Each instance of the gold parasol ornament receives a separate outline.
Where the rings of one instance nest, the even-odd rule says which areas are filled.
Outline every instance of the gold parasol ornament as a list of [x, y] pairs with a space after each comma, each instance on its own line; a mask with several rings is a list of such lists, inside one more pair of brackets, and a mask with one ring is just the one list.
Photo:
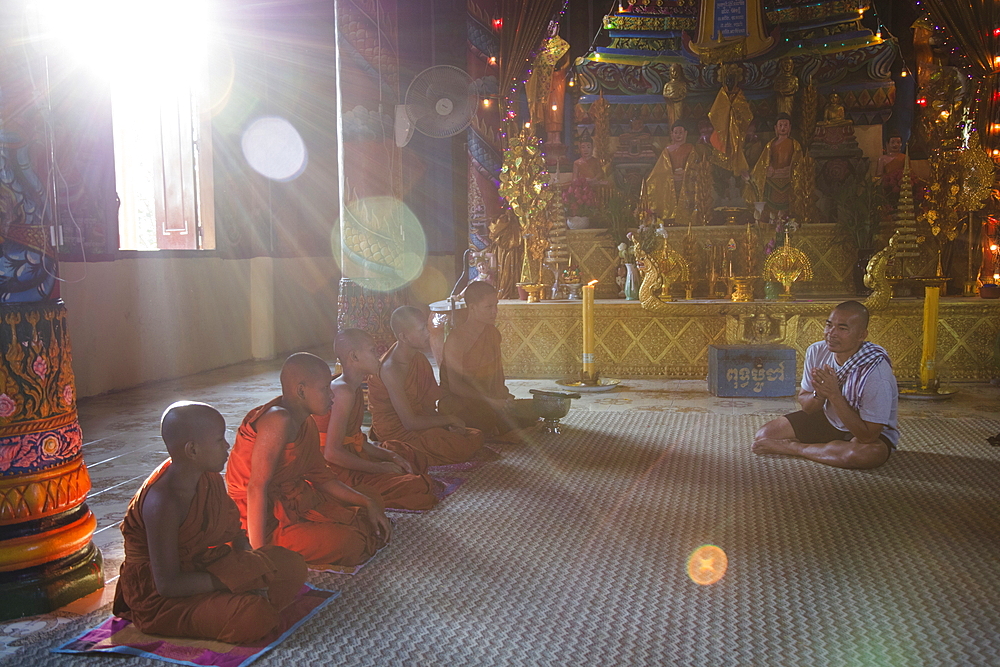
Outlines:
[[808, 281], [813, 279], [813, 270], [810, 261], [805, 253], [799, 249], [792, 247], [790, 243], [790, 233], [785, 231], [785, 244], [776, 250], [766, 259], [764, 267], [764, 276], [766, 280], [775, 280], [783, 285], [784, 291], [778, 298], [783, 301], [790, 301], [794, 299], [790, 289], [793, 283], [800, 280]]

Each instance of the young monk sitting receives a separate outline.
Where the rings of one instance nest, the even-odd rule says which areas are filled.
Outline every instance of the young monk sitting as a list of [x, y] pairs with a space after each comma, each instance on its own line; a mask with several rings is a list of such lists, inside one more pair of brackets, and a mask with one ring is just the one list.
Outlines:
[[161, 421], [161, 435], [170, 457], [148, 477], [130, 503], [121, 526], [124, 537], [125, 559], [121, 566], [113, 608], [115, 614], [132, 621], [139, 630], [150, 634], [218, 640], [233, 643], [249, 643], [261, 639], [280, 625], [279, 611], [290, 603], [306, 579], [306, 567], [301, 555], [274, 545], [251, 551], [236, 505], [227, 495], [221, 472], [226, 463], [229, 445], [225, 437], [226, 424], [219, 412], [205, 403], [177, 402], [164, 411]]
[[402, 440], [427, 456], [428, 464], [432, 466], [466, 462], [482, 448], [484, 440], [482, 432], [475, 429], [467, 429], [463, 420], [454, 415], [440, 413], [436, 408], [440, 390], [429, 362], [422, 352], [429, 344], [429, 334], [424, 313], [415, 307], [403, 306], [391, 313], [390, 325], [398, 341], [383, 355], [378, 373], [369, 377], [369, 407], [372, 414], [372, 434], [377, 440]]
[[503, 435], [511, 431], [533, 425], [538, 419], [530, 399], [515, 400], [506, 387], [501, 355], [501, 335], [496, 326], [498, 299], [496, 289], [488, 283], [474, 280], [463, 292], [468, 319], [451, 331], [445, 343], [441, 373], [442, 396], [438, 405], [442, 412], [463, 415], [467, 424], [481, 430], [488, 435]]
[[378, 446], [369, 443], [361, 429], [365, 409], [362, 384], [366, 377], [379, 371], [379, 363], [375, 340], [367, 333], [359, 329], [345, 329], [338, 334], [335, 341], [336, 354], [343, 368], [343, 374], [335, 378], [330, 386], [334, 402], [328, 415], [313, 415], [320, 432], [320, 443], [328, 466], [340, 481], [350, 486], [364, 485], [378, 492], [385, 507], [412, 510], [429, 510], [438, 502], [434, 490], [442, 484], [426, 476], [427, 458], [404, 443], [397, 441], [387, 441]]
[[227, 469], [226, 480], [230, 496], [236, 501], [251, 544], [255, 548], [268, 544], [283, 546], [300, 553], [310, 565], [320, 569], [327, 566], [353, 566], [363, 563], [388, 542], [392, 530], [376, 492], [362, 493], [340, 482], [326, 466], [321, 452], [317, 427], [311, 416], [329, 413], [331, 405], [331, 373], [325, 361], [307, 352], [290, 355], [283, 366], [280, 377], [283, 395], [250, 411], [240, 427]]

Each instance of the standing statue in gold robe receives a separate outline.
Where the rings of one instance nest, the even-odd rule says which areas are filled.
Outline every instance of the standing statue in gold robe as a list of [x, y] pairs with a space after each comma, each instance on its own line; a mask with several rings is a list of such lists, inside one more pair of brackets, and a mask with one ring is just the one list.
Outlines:
[[645, 182], [646, 205], [661, 220], [673, 220], [675, 225], [685, 225], [690, 223], [705, 224], [706, 212], [697, 195], [697, 186], [702, 168], [711, 168], [707, 158], [707, 147], [699, 147], [687, 142], [688, 133], [686, 127], [678, 121], [671, 129], [671, 144], [664, 148]]
[[683, 70], [683, 66], [679, 63], [672, 63], [669, 67], [670, 81], [663, 85], [662, 94], [666, 103], [666, 108], [668, 123], [672, 126], [683, 118], [684, 101], [688, 94], [688, 85]]
[[779, 114], [774, 127], [776, 136], [765, 147], [753, 170], [751, 177], [758, 199], [766, 204], [764, 214], [791, 212], [793, 200], [793, 172], [803, 159], [803, 151], [800, 143], [791, 137], [791, 118], [786, 114]]
[[560, 136], [563, 126], [563, 106], [566, 83], [566, 77], [570, 63], [568, 53], [571, 45], [558, 35], [559, 23], [552, 21], [549, 28], [549, 35], [532, 65], [532, 73], [525, 87], [529, 107], [530, 121], [535, 128], [543, 124], [546, 131], [547, 143], [561, 143]]
[[722, 86], [710, 110], [708, 115], [714, 130], [710, 140], [712, 145], [718, 152], [723, 166], [729, 171], [739, 178], [745, 177], [749, 170], [743, 151], [743, 143], [753, 118], [750, 106], [739, 84], [743, 73], [734, 63], [725, 63], [718, 68], [718, 78]]
[[778, 73], [775, 78], [774, 83], [774, 87], [776, 94], [776, 103], [778, 112], [791, 116], [794, 108], [794, 97], [799, 88], [800, 84], [798, 77], [794, 74], [794, 62], [791, 57], [783, 57], [778, 62]]

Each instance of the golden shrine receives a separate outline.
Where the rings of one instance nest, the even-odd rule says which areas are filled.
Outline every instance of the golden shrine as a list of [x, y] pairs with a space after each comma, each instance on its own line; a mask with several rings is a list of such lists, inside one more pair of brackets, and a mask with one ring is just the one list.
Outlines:
[[[575, 126], [562, 133], [577, 159], [536, 113], [519, 131], [515, 146], [531, 146], [530, 156], [505, 159], [503, 183], [519, 182], [514, 201], [523, 214], [522, 286], [542, 296], [538, 303], [505, 298], [499, 314], [507, 373], [524, 377], [566, 377], [578, 373], [584, 328], [593, 327], [594, 353], [601, 373], [616, 376], [704, 378], [708, 371], [708, 346], [783, 344], [801, 352], [823, 335], [823, 323], [833, 306], [849, 298], [864, 301], [873, 312], [869, 338], [888, 349], [898, 376], [935, 395], [941, 381], [982, 381], [1000, 375], [1000, 302], [988, 300], [992, 283], [1000, 282], [998, 199], [993, 158], [1000, 157], [1000, 125], [991, 76], [1000, 62], [972, 68], [949, 54], [974, 47], [971, 39], [940, 18], [940, 2], [931, 2], [913, 30], [914, 61], [902, 59], [897, 41], [866, 0], [803, 1], [709, 0], [664, 3], [635, 0], [617, 4], [602, 24], [610, 45], [593, 48], [569, 70]], [[591, 325], [581, 322], [577, 287], [596, 279]], [[589, 214], [592, 225], [562, 224], [557, 198], [567, 218]], [[541, 206], [532, 207], [531, 190], [539, 191]], [[498, 284], [505, 297], [514, 291]]]

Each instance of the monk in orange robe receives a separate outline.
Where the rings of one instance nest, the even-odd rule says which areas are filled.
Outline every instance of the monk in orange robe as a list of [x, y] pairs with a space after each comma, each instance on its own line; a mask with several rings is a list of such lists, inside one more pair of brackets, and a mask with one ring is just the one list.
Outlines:
[[369, 377], [369, 408], [372, 414], [372, 433], [374, 438], [382, 440], [401, 440], [427, 456], [429, 466], [454, 464], [468, 461], [482, 449], [484, 440], [483, 432], [475, 429], [467, 429], [463, 420], [457, 416], [438, 411], [436, 405], [441, 393], [430, 364], [421, 350], [429, 348], [429, 334], [424, 313], [419, 309], [404, 305], [392, 313], [390, 325], [398, 341], [382, 357], [379, 371]]
[[433, 508], [437, 501], [435, 491], [444, 485], [426, 475], [427, 457], [401, 441], [387, 441], [378, 446], [369, 443], [361, 429], [364, 413], [363, 381], [370, 375], [378, 372], [379, 364], [375, 340], [367, 333], [358, 329], [345, 329], [338, 334], [335, 341], [336, 354], [343, 368], [343, 374], [335, 378], [331, 384], [333, 403], [329, 415], [314, 415], [320, 434], [320, 443], [328, 466], [341, 482], [353, 487], [363, 485], [378, 492], [385, 507], [408, 510], [425, 510]]
[[441, 384], [442, 396], [439, 402], [439, 409], [444, 412], [463, 415], [467, 424], [479, 429], [489, 436], [497, 435], [501, 436], [534, 425], [538, 419], [530, 399], [515, 400], [506, 387], [501, 355], [501, 334], [495, 325], [497, 314], [498, 298], [496, 289], [487, 282], [475, 281], [470, 283], [463, 293], [468, 319], [451, 331], [445, 343], [441, 371]]
[[121, 526], [125, 552], [113, 607], [114, 614], [132, 621], [143, 632], [160, 635], [217, 640], [232, 643], [253, 643], [279, 627], [279, 612], [292, 601], [306, 579], [306, 567], [301, 555], [274, 545], [252, 550], [240, 523], [239, 509], [227, 495], [221, 474], [229, 450], [223, 416], [206, 403], [179, 402], [170, 406], [161, 417], [161, 435], [171, 456], [148, 477], [130, 503]]
[[388, 542], [392, 528], [375, 491], [360, 492], [340, 482], [326, 466], [321, 453], [318, 431], [312, 415], [329, 413], [332, 402], [330, 387], [332, 377], [327, 363], [312, 354], [296, 353], [287, 359], [281, 370], [282, 396], [250, 411], [239, 429], [226, 474], [229, 495], [235, 500], [252, 546], [256, 548], [269, 544], [283, 546], [301, 554], [310, 566], [320, 570], [332, 566], [349, 567], [364, 563]]

